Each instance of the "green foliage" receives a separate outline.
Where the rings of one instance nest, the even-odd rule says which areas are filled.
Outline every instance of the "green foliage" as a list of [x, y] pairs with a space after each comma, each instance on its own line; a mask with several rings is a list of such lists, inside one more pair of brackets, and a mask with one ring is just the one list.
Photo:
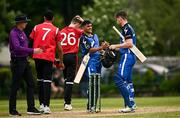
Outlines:
[[[0, 96], [3, 97], [7, 97], [8, 94], [9, 96], [10, 90], [12, 79], [12, 77], [10, 67], [1, 67], [0, 70]], [[37, 83], [36, 78], [37, 78], [36, 75], [35, 64], [33, 60], [30, 60], [31, 69], [33, 74], [33, 79], [35, 83], [35, 88], [34, 90], [36, 94], [37, 92], [37, 85], [36, 81]], [[17, 95], [22, 96], [23, 94], [23, 97], [26, 93], [26, 84], [24, 80], [22, 78], [22, 82], [20, 84], [20, 88], [21, 88], [18, 93], [20, 93]]]
[[164, 80], [160, 87], [164, 92], [173, 93], [180, 93], [180, 78], [179, 80], [180, 76], [180, 73], [176, 73], [173, 77], [167, 80]]
[[43, 21], [43, 17], [44, 13], [47, 9], [50, 9], [54, 11], [55, 15], [55, 22], [54, 20], [55, 25], [61, 28], [70, 23], [71, 18], [78, 14], [81, 15], [82, 11], [80, 6], [92, 4], [93, 3], [92, 0], [75, 0], [77, 1], [71, 0], [65, 0], [67, 1], [61, 0], [30, 0], [26, 1], [22, 0], [1, 0], [0, 3], [0, 8], [2, 8], [2, 10], [0, 14], [1, 18], [0, 19], [0, 44], [5, 43], [7, 44], [8, 42], [8, 37], [10, 30], [14, 25], [14, 17], [19, 14], [25, 14], [29, 16], [31, 20], [28, 25], [25, 31], [27, 34], [28, 35], [31, 31], [34, 26], [35, 25], [40, 23]]
[[167, 93], [165, 92], [163, 93], [160, 87], [165, 78], [163, 75], [155, 75], [157, 74], [150, 69], [148, 69], [146, 73], [142, 74], [134, 73], [133, 76], [133, 81], [135, 88], [136, 94], [139, 96], [146, 95], [151, 96], [155, 96], [164, 95], [162, 94]]
[[11, 80], [11, 73], [9, 68], [7, 67], [3, 67], [5, 68], [0, 68], [0, 96], [7, 95], [8, 94], [10, 90]]
[[152, 54], [152, 47], [154, 44], [155, 38], [153, 32], [147, 29], [146, 21], [143, 19], [142, 15], [142, 11], [137, 12], [132, 9], [134, 8], [128, 7], [128, 3], [130, 3], [126, 0], [120, 0], [122, 1], [114, 0], [94, 0], [94, 4], [91, 8], [91, 6], [87, 7], [83, 7], [83, 15], [84, 17], [93, 21], [94, 28], [94, 32], [97, 33], [101, 40], [105, 39], [111, 43], [119, 43], [119, 39], [117, 34], [113, 31], [112, 26], [115, 25], [116, 25], [116, 20], [114, 17], [115, 12], [120, 9], [126, 9], [128, 13], [129, 19], [130, 24], [135, 28], [135, 31], [137, 35], [137, 43], [138, 47], [142, 50], [142, 52], [148, 55]]
[[0, 19], [0, 44], [5, 43], [9, 42], [8, 41], [8, 33], [10, 29], [13, 25], [13, 20], [11, 20], [15, 17], [16, 13], [12, 10], [8, 11], [6, 9], [7, 3], [6, 5], [6, 0], [1, 0], [0, 3], [0, 8], [2, 8], [2, 11], [0, 13], [1, 18]]
[[151, 0], [147, 0], [149, 1], [143, 0], [135, 0], [134, 4], [138, 7], [137, 8], [142, 10], [143, 11], [142, 13], [143, 17], [146, 21], [148, 28], [149, 29], [153, 30], [158, 40], [156, 40], [153, 50], [154, 54], [159, 55], [176, 55], [179, 53], [180, 47], [179, 36], [180, 38], [179, 30], [180, 32], [180, 23], [179, 25], [180, 17], [179, 18], [180, 10], [180, 1], [178, 0], [157, 0], [159, 1]]

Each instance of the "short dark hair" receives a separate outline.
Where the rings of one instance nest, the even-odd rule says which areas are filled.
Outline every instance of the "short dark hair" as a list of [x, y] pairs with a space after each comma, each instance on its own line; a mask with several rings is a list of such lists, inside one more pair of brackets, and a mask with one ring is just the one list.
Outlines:
[[44, 17], [47, 18], [45, 19], [50, 21], [53, 20], [54, 15], [53, 11], [49, 10], [47, 10], [44, 15]]
[[80, 18], [76, 16], [72, 18], [71, 23], [77, 23], [81, 24], [83, 22], [79, 19]]
[[82, 27], [88, 24], [92, 24], [93, 23], [89, 20], [84, 20], [82, 24], [81, 23], [81, 27]]
[[117, 12], [116, 11], [115, 16], [116, 18], [121, 17], [124, 19], [127, 19], [127, 12], [123, 10], [121, 10]]

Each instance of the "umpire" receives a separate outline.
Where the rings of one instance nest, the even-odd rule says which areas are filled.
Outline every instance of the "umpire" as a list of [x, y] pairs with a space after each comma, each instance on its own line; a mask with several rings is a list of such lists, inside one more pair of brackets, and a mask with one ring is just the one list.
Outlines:
[[27, 85], [27, 106], [28, 106], [27, 110], [27, 114], [37, 115], [41, 113], [35, 108], [34, 97], [34, 85], [32, 73], [31, 68], [27, 59], [27, 58], [30, 54], [37, 53], [42, 53], [42, 49], [38, 48], [32, 49], [33, 48], [28, 48], [28, 39], [26, 35], [23, 30], [25, 29], [28, 21], [30, 21], [27, 17], [26, 15], [19, 15], [21, 16], [16, 16], [15, 19], [16, 26], [13, 28], [12, 29], [9, 36], [9, 41], [11, 57], [10, 65], [12, 74], [12, 82], [10, 95], [9, 100], [9, 112], [10, 116], [21, 116], [21, 115], [16, 109], [16, 100], [17, 92], [20, 86], [20, 82], [22, 81], [22, 77], [24, 79]]

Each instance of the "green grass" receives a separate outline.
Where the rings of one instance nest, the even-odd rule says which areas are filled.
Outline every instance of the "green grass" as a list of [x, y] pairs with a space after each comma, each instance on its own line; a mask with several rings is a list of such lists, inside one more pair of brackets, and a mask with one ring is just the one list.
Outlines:
[[[139, 109], [148, 107], [152, 108], [161, 107], [176, 108], [180, 109], [180, 97], [142, 97], [140, 98], [136, 98], [136, 102], [139, 108]], [[123, 117], [128, 118], [173, 118], [180, 117], [180, 112], [173, 111], [171, 112], [166, 112], [140, 113], [132, 114], [134, 113], [128, 114], [120, 114], [121, 116], [123, 118]], [[123, 102], [122, 98], [103, 98], [102, 101], [102, 111], [108, 109], [117, 109], [122, 107], [123, 106]], [[74, 110], [75, 111], [81, 110], [82, 111], [86, 111], [86, 99], [82, 99], [75, 98], [72, 102]], [[51, 102], [51, 110], [54, 112], [59, 112], [63, 111], [63, 99], [52, 99]], [[4, 117], [8, 116], [8, 100], [0, 100], [0, 117]], [[26, 115], [26, 108], [27, 110], [26, 100], [17, 100], [17, 110], [24, 115]], [[116, 118], [121, 117], [117, 115], [113, 116], [103, 116], [104, 117], [112, 118]], [[36, 106], [38, 106], [38, 101], [36, 101]], [[101, 118], [103, 117], [101, 115]]]

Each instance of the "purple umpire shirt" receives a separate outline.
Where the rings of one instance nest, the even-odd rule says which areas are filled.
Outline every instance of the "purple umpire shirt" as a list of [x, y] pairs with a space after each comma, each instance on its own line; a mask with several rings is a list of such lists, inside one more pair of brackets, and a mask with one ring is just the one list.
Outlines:
[[28, 55], [33, 53], [33, 48], [28, 48], [28, 39], [25, 33], [19, 29], [15, 27], [11, 30], [9, 37], [9, 46], [10, 48], [11, 58], [14, 57], [27, 57]]

